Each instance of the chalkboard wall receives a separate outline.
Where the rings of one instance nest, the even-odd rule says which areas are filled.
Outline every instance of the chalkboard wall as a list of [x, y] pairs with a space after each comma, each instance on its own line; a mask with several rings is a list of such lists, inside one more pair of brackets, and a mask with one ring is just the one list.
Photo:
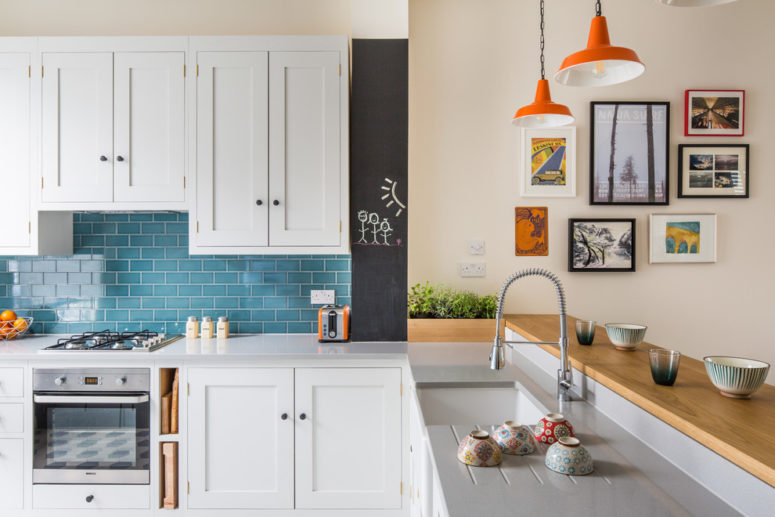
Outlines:
[[350, 192], [352, 259], [352, 339], [362, 341], [406, 341], [407, 254], [408, 106], [408, 39], [377, 40], [352, 39], [352, 79], [350, 137], [351, 169]]

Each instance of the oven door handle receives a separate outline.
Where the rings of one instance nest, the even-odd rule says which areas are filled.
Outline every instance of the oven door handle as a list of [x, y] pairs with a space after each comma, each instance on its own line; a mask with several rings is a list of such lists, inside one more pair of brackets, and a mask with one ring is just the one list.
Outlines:
[[73, 403], [78, 404], [97, 403], [120, 404], [136, 404], [148, 402], [149, 398], [148, 394], [143, 394], [132, 396], [103, 396], [55, 395], [36, 395], [32, 396], [35, 403], [43, 403], [62, 404]]

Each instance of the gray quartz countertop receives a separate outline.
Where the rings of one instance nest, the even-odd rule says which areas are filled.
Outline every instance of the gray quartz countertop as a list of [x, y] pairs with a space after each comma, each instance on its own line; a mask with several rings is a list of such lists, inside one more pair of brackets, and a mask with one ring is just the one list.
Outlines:
[[[409, 343], [408, 353], [416, 388], [447, 387], [481, 387], [514, 386], [524, 391], [535, 404], [548, 412], [561, 410], [573, 424], [577, 435], [595, 460], [596, 471], [589, 476], [571, 477], [552, 472], [543, 465], [545, 446], [539, 446], [540, 451], [524, 457], [504, 455], [502, 466], [493, 468], [468, 467], [455, 459], [459, 441], [475, 427], [493, 432], [498, 422], [462, 422], [458, 425], [429, 425], [427, 429], [432, 458], [450, 517], [535, 515], [612, 516], [640, 516], [741, 515], [738, 512], [585, 401], [574, 401], [560, 408], [555, 398], [555, 380], [541, 370], [525, 367], [521, 369], [509, 363], [502, 371], [489, 370], [487, 359], [491, 343]], [[504, 420], [513, 417], [504, 413]]]
[[118, 359], [141, 362], [191, 360], [205, 359], [209, 361], [228, 360], [271, 359], [276, 360], [328, 358], [379, 359], [406, 360], [407, 344], [400, 342], [367, 342], [319, 343], [315, 334], [270, 334], [258, 335], [238, 334], [225, 340], [209, 339], [180, 339], [155, 352], [127, 351], [44, 351], [45, 347], [55, 344], [58, 338], [70, 336], [52, 335], [35, 335], [16, 340], [0, 342], [0, 360], [91, 361], [101, 361]]

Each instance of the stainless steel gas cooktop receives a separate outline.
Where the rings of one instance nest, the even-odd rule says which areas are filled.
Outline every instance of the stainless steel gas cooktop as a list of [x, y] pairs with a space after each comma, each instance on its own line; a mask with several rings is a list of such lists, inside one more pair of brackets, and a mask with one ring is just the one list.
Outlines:
[[117, 332], [106, 330], [95, 332], [89, 332], [58, 339], [56, 344], [44, 348], [40, 352], [49, 352], [124, 351], [134, 351], [149, 352], [157, 350], [183, 337], [179, 334], [170, 336], [160, 333], [145, 330], [137, 332]]

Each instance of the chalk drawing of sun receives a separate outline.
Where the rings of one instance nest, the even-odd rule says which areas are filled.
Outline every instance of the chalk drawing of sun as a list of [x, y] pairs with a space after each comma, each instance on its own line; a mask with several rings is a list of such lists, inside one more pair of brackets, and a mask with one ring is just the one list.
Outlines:
[[381, 186], [382, 191], [388, 191], [382, 195], [381, 199], [386, 201], [386, 208], [390, 208], [395, 203], [398, 207], [395, 216], [398, 217], [407, 206], [399, 200], [396, 193], [397, 182], [392, 180], [388, 178], [385, 178], [386, 185]]

